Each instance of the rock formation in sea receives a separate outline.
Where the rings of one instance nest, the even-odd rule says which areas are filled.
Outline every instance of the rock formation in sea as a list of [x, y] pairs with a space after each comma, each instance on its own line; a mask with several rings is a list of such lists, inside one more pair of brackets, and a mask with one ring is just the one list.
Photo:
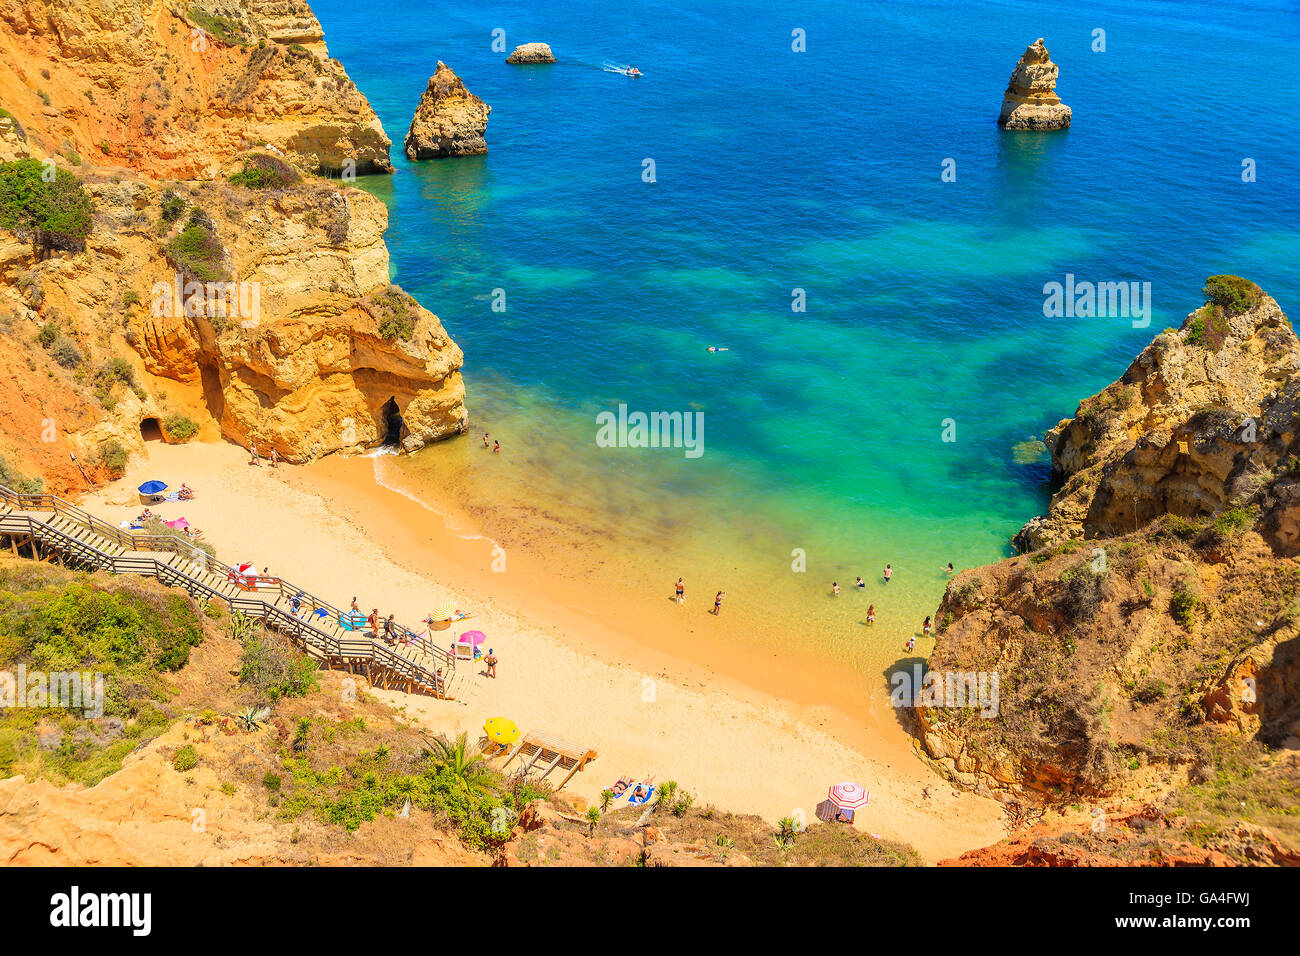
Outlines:
[[491, 107], [468, 90], [462, 80], [444, 62], [440, 61], [422, 96], [405, 139], [405, 154], [411, 161], [435, 158], [465, 156], [488, 152], [484, 138]]
[[1199, 806], [1195, 786], [1233, 766], [1253, 773], [1252, 798], [1281, 814], [1300, 777], [1300, 428], [1300, 342], [1276, 302], [1254, 284], [1235, 276], [1213, 276], [1205, 284], [1206, 303], [1151, 342], [1117, 382], [1083, 403], [1046, 436], [1061, 486], [1046, 516], [1030, 522], [1016, 539], [1028, 553], [954, 576], [936, 614], [936, 644], [927, 667], [943, 683], [964, 674], [998, 675], [1000, 699], [986, 719], [939, 693], [907, 710], [919, 754], [957, 785], [1014, 799], [1058, 804], [1142, 795], [1178, 812]]
[[556, 60], [550, 47], [545, 43], [528, 43], [517, 46], [507, 59], [506, 63], [513, 64], [555, 63]]
[[[409, 450], [464, 429], [462, 354], [434, 316], [389, 281], [384, 203], [352, 185], [348, 174], [390, 171], [389, 140], [365, 98], [326, 51], [318, 20], [301, 0], [246, 0], [215, 13], [123, 0], [110, 13], [92, 0], [69, 0], [52, 11], [34, 0], [15, 0], [14, 16], [0, 14], [0, 162], [50, 159], [83, 188], [93, 206], [92, 228], [83, 241], [34, 253], [30, 234], [0, 230], [0, 454], [17, 473], [44, 476], [47, 489], [62, 492], [86, 487], [71, 452], [92, 480], [114, 475], [167, 420], [189, 420], [204, 437], [255, 443], [292, 461], [397, 439]], [[57, 422], [56, 441], [42, 440], [42, 422]]]
[[1062, 103], [1055, 90], [1059, 67], [1051, 60], [1042, 38], [1038, 38], [1023, 54], [1012, 73], [1004, 98], [998, 122], [1001, 127], [1014, 130], [1053, 130], [1068, 127], [1071, 122], [1071, 109]]

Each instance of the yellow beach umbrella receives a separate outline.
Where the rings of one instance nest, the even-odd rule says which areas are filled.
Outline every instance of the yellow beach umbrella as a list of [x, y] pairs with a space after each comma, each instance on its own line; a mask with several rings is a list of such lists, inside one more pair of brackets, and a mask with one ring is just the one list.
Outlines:
[[511, 721], [503, 717], [495, 717], [487, 720], [484, 726], [484, 732], [488, 739], [496, 743], [508, 746], [519, 738], [520, 732], [517, 726]]
[[450, 601], [439, 605], [430, 612], [429, 618], [433, 621], [448, 621], [454, 616], [456, 609], [455, 603]]

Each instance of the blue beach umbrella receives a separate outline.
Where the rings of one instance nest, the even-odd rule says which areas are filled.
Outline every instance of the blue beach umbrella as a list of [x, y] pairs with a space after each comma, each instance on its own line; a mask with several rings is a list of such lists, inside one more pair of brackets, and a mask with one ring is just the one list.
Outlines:
[[167, 484], [164, 482], [156, 480], [150, 480], [139, 486], [138, 490], [141, 494], [150, 495], [154, 495], [159, 494], [166, 490]]

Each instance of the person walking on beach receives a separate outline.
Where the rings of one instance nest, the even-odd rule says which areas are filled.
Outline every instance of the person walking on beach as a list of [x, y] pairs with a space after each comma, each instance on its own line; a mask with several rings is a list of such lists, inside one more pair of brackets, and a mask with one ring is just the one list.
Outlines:
[[498, 441], [494, 441], [493, 450], [494, 453], [499, 454], [501, 450], [500, 442]]
[[915, 635], [913, 634], [908, 636], [909, 637], [905, 646], [905, 650], [909, 653], [913, 651], [915, 643]]
[[675, 593], [676, 603], [681, 606], [684, 602], [684, 598], [685, 590], [683, 578], [679, 577], [675, 587]]
[[496, 657], [492, 648], [489, 648], [488, 653], [484, 660], [487, 667], [486, 677], [496, 679], [496, 666], [498, 662], [498, 658]]
[[273, 446], [269, 453], [269, 461], [272, 468], [276, 467], [278, 462], [278, 452]]
[[250, 464], [255, 466], [259, 465], [259, 456], [257, 447], [255, 443], [250, 443]]
[[720, 610], [725, 597], [725, 591], [720, 591], [716, 593], [713, 611], [715, 616], [720, 616]]
[[887, 564], [883, 572], [884, 581], [887, 585], [889, 583], [892, 577], [892, 566], [889, 564]]
[[875, 615], [875, 609], [874, 604], [869, 606], [867, 613], [867, 625], [874, 625]]
[[928, 638], [931, 636], [932, 627], [931, 620], [931, 616], [927, 615], [925, 618], [923, 625], [923, 632], [925, 637]]
[[489, 433], [485, 432], [483, 435], [483, 446], [485, 449], [490, 447], [489, 438]]

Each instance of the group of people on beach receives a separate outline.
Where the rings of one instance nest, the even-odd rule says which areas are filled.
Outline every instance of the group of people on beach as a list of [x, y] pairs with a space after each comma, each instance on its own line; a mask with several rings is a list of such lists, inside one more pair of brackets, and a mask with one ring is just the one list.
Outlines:
[[[683, 605], [685, 600], [685, 587], [683, 578], [679, 577], [675, 586], [675, 600], [678, 605]], [[725, 591], [720, 590], [716, 593], [712, 613], [716, 616], [720, 616], [721, 607], [725, 599]]]
[[[927, 615], [924, 620], [922, 631], [927, 640], [931, 635], [933, 629], [931, 616]], [[893, 574], [892, 565], [887, 563], [882, 573], [883, 581], [886, 585], [891, 581]], [[868, 609], [865, 623], [869, 626], [875, 623], [875, 606], [873, 602]], [[908, 638], [905, 647], [906, 652], [913, 652], [915, 645], [915, 633]], [[865, 590], [866, 584], [861, 576], [857, 576], [854, 587]], [[833, 582], [831, 587], [833, 596], [839, 596], [841, 589], [837, 582]], [[944, 570], [945, 574], [951, 576], [955, 570], [952, 562], [948, 562]]]
[[490, 447], [493, 452], [500, 454], [501, 448], [499, 440], [493, 440], [490, 444], [489, 437], [489, 433], [485, 432], [483, 435], [483, 445], [485, 449]]
[[[250, 465], [256, 466], [260, 465], [261, 457], [256, 443], [250, 442], [249, 450], [250, 452]], [[267, 457], [270, 467], [277, 467], [279, 459], [277, 450], [272, 446]]]

